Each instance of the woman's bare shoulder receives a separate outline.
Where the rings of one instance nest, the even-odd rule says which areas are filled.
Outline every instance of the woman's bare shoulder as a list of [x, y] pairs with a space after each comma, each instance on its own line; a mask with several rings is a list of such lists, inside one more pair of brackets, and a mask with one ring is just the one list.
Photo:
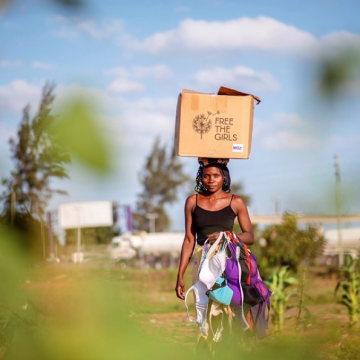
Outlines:
[[196, 194], [194, 194], [190, 195], [187, 199], [186, 198], [185, 205], [189, 205], [191, 206], [196, 204]]
[[242, 196], [240, 196], [233, 194], [232, 204], [233, 204], [237, 207], [241, 207], [246, 206], [245, 202], [244, 201], [241, 197]]
[[188, 197], [185, 202], [185, 213], [188, 214], [192, 214], [195, 208], [196, 204], [196, 195], [194, 194]]

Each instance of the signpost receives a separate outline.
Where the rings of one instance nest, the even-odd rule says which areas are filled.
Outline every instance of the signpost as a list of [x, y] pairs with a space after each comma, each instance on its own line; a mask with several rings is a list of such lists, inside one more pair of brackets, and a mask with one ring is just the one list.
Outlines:
[[77, 250], [72, 256], [73, 262], [83, 262], [83, 254], [81, 251], [81, 228], [94, 227], [113, 226], [113, 209], [111, 201], [89, 201], [87, 202], [64, 203], [59, 206], [59, 226], [63, 229], [77, 229]]

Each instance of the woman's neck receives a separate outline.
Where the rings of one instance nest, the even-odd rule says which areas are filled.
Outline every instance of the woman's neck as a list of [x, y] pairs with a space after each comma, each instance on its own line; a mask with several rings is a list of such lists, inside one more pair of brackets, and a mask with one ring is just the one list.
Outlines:
[[209, 199], [210, 200], [216, 200], [222, 198], [224, 198], [227, 193], [221, 189], [217, 190], [219, 191], [213, 192], [206, 192], [202, 194], [201, 195]]

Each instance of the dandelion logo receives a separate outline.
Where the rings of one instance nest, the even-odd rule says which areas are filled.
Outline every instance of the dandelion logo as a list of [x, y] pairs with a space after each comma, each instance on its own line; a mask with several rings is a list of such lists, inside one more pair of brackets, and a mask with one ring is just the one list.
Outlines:
[[219, 110], [215, 113], [208, 111], [208, 115], [207, 117], [203, 114], [197, 115], [193, 120], [193, 127], [194, 131], [195, 131], [201, 135], [201, 139], [202, 139], [202, 135], [209, 132], [212, 126], [212, 122], [210, 118], [208, 117], [213, 116], [219, 114]]

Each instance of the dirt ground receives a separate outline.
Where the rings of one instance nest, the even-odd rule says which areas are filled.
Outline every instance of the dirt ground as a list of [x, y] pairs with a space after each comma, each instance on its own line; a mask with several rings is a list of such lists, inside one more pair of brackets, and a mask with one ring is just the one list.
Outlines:
[[[54, 320], [64, 323], [71, 321], [83, 321], [81, 316], [87, 318], [90, 313], [93, 318], [99, 308], [114, 308], [114, 312], [118, 311], [116, 306], [122, 302], [127, 304], [124, 308], [129, 319], [144, 332], [161, 339], [165, 343], [192, 350], [195, 346], [198, 330], [187, 318], [184, 303], [176, 297], [174, 292], [176, 272], [172, 270], [156, 270], [150, 269], [144, 270], [119, 267], [115, 264], [103, 262], [84, 264], [49, 264], [42, 267], [27, 270], [24, 282], [22, 287], [27, 300], [20, 305], [24, 307], [32, 307], [34, 314], [34, 322], [48, 323]], [[347, 315], [344, 307], [336, 303], [334, 295], [334, 289], [337, 281], [335, 277], [329, 278], [315, 277], [309, 273], [305, 286], [304, 305], [307, 309], [302, 311], [299, 322], [299, 311], [295, 300], [285, 314], [285, 323], [283, 332], [288, 335], [298, 335], [319, 342], [319, 346], [326, 359], [335, 359], [343, 336], [347, 334]], [[274, 339], [275, 333], [271, 323], [268, 332], [268, 339]], [[0, 359], [7, 349], [3, 345], [0, 349]], [[92, 292], [91, 301], [89, 295], [88, 290]], [[190, 284], [188, 277], [185, 283]]]

